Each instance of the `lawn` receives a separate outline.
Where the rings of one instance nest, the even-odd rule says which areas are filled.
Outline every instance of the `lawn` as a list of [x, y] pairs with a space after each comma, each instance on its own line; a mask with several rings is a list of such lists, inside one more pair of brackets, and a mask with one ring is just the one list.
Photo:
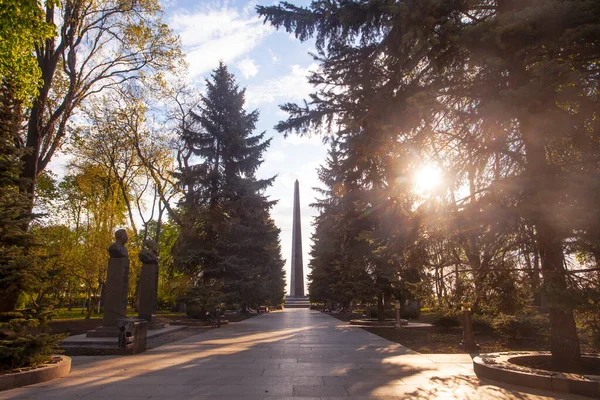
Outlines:
[[[82, 314], [82, 308], [72, 308], [70, 311], [66, 308], [62, 308], [60, 309], [55, 309], [54, 312], [55, 314], [52, 321], [67, 320], [71, 320], [84, 319], [88, 311], [84, 310]], [[93, 319], [98, 319], [102, 318], [102, 314], [97, 314], [93, 311], [91, 317]]]
[[[49, 325], [53, 333], [68, 333], [72, 335], [82, 334], [88, 331], [96, 328], [102, 324], [102, 320], [103, 314], [98, 314], [92, 313], [91, 318], [86, 320], [85, 317], [86, 313], [81, 314], [81, 308], [73, 308], [72, 310], [64, 309], [55, 310], [55, 315]], [[159, 311], [156, 315], [159, 320], [166, 323], [175, 319], [185, 318], [185, 313], [178, 313], [167, 311]], [[137, 317], [137, 312], [133, 309], [128, 309], [127, 314], [128, 317]]]
[[[93, 312], [91, 318], [86, 320], [85, 317], [86, 313], [81, 314], [81, 308], [73, 308], [70, 312], [67, 308], [55, 310], [55, 315], [49, 325], [53, 333], [68, 333], [72, 335], [82, 334], [88, 331], [96, 328], [102, 324], [102, 314], [97, 314]], [[156, 318], [163, 323], [168, 323], [174, 320], [187, 318], [186, 313], [182, 312], [160, 311], [156, 313]], [[231, 322], [238, 322], [256, 316], [256, 313], [243, 314], [242, 313], [227, 313], [224, 318]], [[137, 312], [133, 309], [128, 309], [127, 314], [128, 317], [137, 317]]]

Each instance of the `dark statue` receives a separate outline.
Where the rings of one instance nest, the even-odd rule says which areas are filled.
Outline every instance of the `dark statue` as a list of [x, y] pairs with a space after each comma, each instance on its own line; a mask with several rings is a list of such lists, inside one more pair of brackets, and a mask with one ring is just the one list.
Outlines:
[[109, 254], [111, 258], [128, 258], [128, 251], [125, 244], [128, 240], [127, 234], [125, 229], [120, 229], [115, 232], [115, 243], [111, 244], [108, 249]]
[[140, 261], [144, 264], [158, 264], [159, 260], [158, 255], [158, 247], [157, 242], [151, 239], [147, 239], [143, 241], [144, 250], [140, 251], [138, 256]]

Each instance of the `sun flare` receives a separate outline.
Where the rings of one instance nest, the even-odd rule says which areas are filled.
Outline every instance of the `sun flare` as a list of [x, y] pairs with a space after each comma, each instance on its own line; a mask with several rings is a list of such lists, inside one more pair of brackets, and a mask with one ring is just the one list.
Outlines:
[[417, 170], [414, 176], [414, 191], [418, 194], [426, 194], [431, 192], [435, 189], [441, 184], [442, 180], [442, 175], [441, 171], [437, 166], [427, 165]]

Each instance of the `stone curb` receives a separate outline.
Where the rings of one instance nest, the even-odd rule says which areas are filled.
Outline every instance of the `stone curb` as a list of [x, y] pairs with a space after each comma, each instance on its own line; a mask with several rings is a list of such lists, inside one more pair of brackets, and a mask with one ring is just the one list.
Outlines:
[[[474, 371], [479, 378], [485, 378], [500, 382], [560, 392], [589, 396], [595, 398], [600, 398], [600, 375], [583, 375], [568, 373], [563, 373], [531, 368], [515, 364], [510, 360], [535, 356], [549, 356], [550, 352], [532, 352], [509, 352], [482, 354], [473, 359]], [[581, 354], [585, 357], [600, 359], [600, 355], [588, 354]]]
[[[197, 327], [211, 327], [211, 322], [202, 320], [195, 320], [191, 319], [193, 320], [177, 320], [170, 323], [171, 326], [176, 326]], [[221, 326], [222, 325], [228, 325], [229, 321], [225, 319], [220, 321]]]
[[[374, 320], [368, 319], [355, 319], [350, 321], [351, 326], [352, 325], [370, 327], [390, 327], [388, 326], [395, 327], [395, 319], [387, 319], [383, 321]], [[401, 319], [401, 325], [407, 325], [408, 321], [404, 319]]]
[[71, 358], [63, 355], [57, 355], [53, 356], [62, 359], [56, 363], [43, 365], [37, 368], [25, 371], [0, 375], [0, 391], [2, 391], [52, 380], [63, 377], [69, 374], [71, 369]]

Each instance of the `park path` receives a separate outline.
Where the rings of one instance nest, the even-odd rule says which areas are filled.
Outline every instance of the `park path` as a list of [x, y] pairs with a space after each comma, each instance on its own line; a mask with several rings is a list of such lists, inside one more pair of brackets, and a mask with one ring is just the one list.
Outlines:
[[[71, 375], [62, 379], [0, 393], [0, 398], [73, 399], [221, 399], [225, 400], [282, 399], [310, 400], [321, 399], [536, 399], [554, 398], [552, 393], [479, 381], [473, 372], [471, 358], [467, 355], [422, 355], [358, 328], [353, 327], [322, 313], [305, 309], [290, 309], [280, 312], [274, 312], [199, 334], [134, 356], [88, 357], [74, 357]], [[564, 399], [583, 399], [577, 396], [563, 396]]]

